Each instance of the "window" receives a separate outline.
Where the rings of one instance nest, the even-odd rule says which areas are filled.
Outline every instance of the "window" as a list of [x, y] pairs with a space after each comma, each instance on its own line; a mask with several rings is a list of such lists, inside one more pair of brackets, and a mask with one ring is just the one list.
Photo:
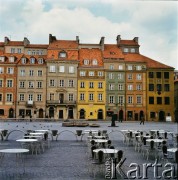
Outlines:
[[70, 101], [74, 101], [74, 96], [71, 92], [68, 96], [68, 100]]
[[28, 96], [28, 100], [31, 101], [33, 101], [33, 94], [29, 94]]
[[98, 62], [95, 58], [92, 62], [93, 65], [98, 65]]
[[34, 76], [34, 70], [29, 70], [29, 76]]
[[133, 85], [131, 84], [128, 85], [128, 90], [133, 90]]
[[133, 96], [128, 96], [128, 104], [132, 104], [133, 102]]
[[109, 90], [114, 90], [114, 84], [109, 84]]
[[22, 64], [26, 64], [26, 58], [22, 58], [21, 61]]
[[7, 94], [6, 97], [7, 102], [12, 102], [12, 94]]
[[113, 73], [109, 73], [109, 79], [114, 79], [114, 74]]
[[109, 103], [114, 103], [115, 102], [114, 97], [115, 96], [111, 95], [109, 97]]
[[154, 112], [150, 112], [150, 118], [154, 118], [152, 119], [156, 118], [156, 113]]
[[20, 72], [20, 76], [25, 76], [25, 69], [21, 69]]
[[30, 55], [31, 55], [31, 50], [28, 50], [27, 54]]
[[122, 73], [118, 73], [118, 78], [119, 80], [123, 80], [123, 74]]
[[89, 95], [89, 101], [93, 101], [94, 99], [94, 95], [95, 94], [91, 93]]
[[50, 72], [56, 72], [56, 67], [53, 65], [51, 65], [50, 68]]
[[21, 53], [22, 52], [21, 48], [17, 48], [17, 53]]
[[42, 76], [43, 75], [42, 70], [38, 70], [37, 73], [38, 76]]
[[74, 80], [69, 79], [68, 82], [68, 86], [70, 87], [74, 87]]
[[135, 53], [135, 48], [131, 48], [131, 53]]
[[15, 53], [15, 48], [11, 48], [11, 53]]
[[80, 88], [85, 88], [85, 82], [80, 82]]
[[59, 85], [60, 87], [64, 87], [64, 80], [59, 80]]
[[132, 74], [128, 74], [128, 80], [132, 80]]
[[94, 83], [93, 82], [89, 82], [89, 88], [94, 88]]
[[0, 102], [2, 102], [3, 98], [2, 94], [0, 94]]
[[43, 64], [43, 58], [39, 58], [38, 60], [38, 64]]
[[85, 94], [84, 93], [80, 93], [80, 99], [81, 101], [85, 100]]
[[63, 66], [59, 66], [59, 72], [64, 73], [65, 71], [65, 67]]
[[9, 62], [13, 63], [15, 58], [13, 57], [9, 57]]
[[114, 69], [114, 65], [110, 64], [109, 69], [112, 70]]
[[154, 84], [149, 84], [149, 91], [154, 91]]
[[142, 70], [142, 68], [139, 64], [137, 67], [136, 65], [136, 70]]
[[166, 97], [164, 98], [165, 104], [166, 105], [170, 105], [170, 97]]
[[7, 87], [13, 87], [13, 81], [11, 80], [7, 80]]
[[3, 87], [3, 80], [0, 80], [0, 87]]
[[164, 84], [164, 90], [168, 92], [169, 90], [170, 92], [170, 85], [168, 84]]
[[80, 76], [86, 76], [86, 72], [84, 71], [80, 71]]
[[124, 97], [122, 96], [118, 96], [118, 103], [119, 105], [123, 105], [124, 101]]
[[123, 84], [118, 84], [118, 90], [120, 91], [125, 90], [123, 88]]
[[36, 50], [36, 55], [39, 55], [39, 50]]
[[156, 76], [157, 78], [161, 78], [161, 72], [156, 72]]
[[137, 96], [137, 104], [142, 104], [142, 96]]
[[35, 58], [30, 58], [30, 64], [34, 64], [35, 62]]
[[164, 79], [169, 79], [169, 72], [164, 72]]
[[2, 67], [0, 67], [0, 74], [3, 74], [4, 72], [4, 68]]
[[89, 71], [89, 76], [94, 76], [94, 71]]
[[141, 80], [142, 79], [142, 75], [141, 74], [137, 74], [136, 77], [137, 80]]
[[33, 55], [35, 55], [35, 50], [32, 50], [31, 53]]
[[10, 74], [14, 74], [14, 68], [9, 67], [8, 69], [7, 67], [7, 73]]
[[103, 72], [102, 71], [98, 71], [98, 76], [101, 76], [99, 77], [103, 76]]
[[19, 88], [25, 88], [25, 82], [23, 81], [18, 82], [20, 83], [19, 86]]
[[53, 87], [55, 86], [55, 80], [54, 79], [50, 79], [50, 86]]
[[0, 56], [0, 62], [4, 62], [5, 57], [4, 56]]
[[34, 82], [33, 81], [29, 81], [29, 88], [34, 88]]
[[24, 94], [20, 94], [19, 96], [19, 100], [22, 101], [26, 100], [25, 99], [25, 95]]
[[149, 104], [154, 104], [154, 97], [149, 97]]
[[42, 101], [42, 94], [37, 94], [37, 101]]
[[149, 72], [149, 78], [154, 78], [154, 72]]
[[128, 53], [129, 51], [129, 49], [128, 48], [124, 48], [124, 53]]
[[118, 68], [119, 70], [123, 70], [123, 65], [119, 65]]
[[40, 50], [39, 53], [41, 55], [43, 55], [43, 50]]
[[37, 88], [42, 88], [42, 83], [43, 82], [39, 81], [37, 83]]
[[73, 66], [69, 66], [69, 73], [74, 73], [74, 67]]
[[157, 91], [162, 91], [162, 85], [161, 84], [157, 84]]
[[136, 87], [137, 90], [142, 90], [142, 85], [141, 84], [137, 84]]
[[84, 65], [89, 65], [89, 60], [87, 59], [84, 60]]
[[54, 100], [54, 93], [50, 93], [49, 96], [50, 101]]
[[133, 69], [132, 65], [128, 65], [127, 68], [129, 70], [133, 70]]
[[98, 101], [103, 101], [103, 94], [99, 93], [98, 96]]
[[157, 104], [162, 104], [162, 97], [157, 97]]
[[66, 52], [60, 52], [59, 55], [60, 58], [65, 58], [66, 56]]
[[103, 88], [103, 83], [102, 82], [98, 82], [98, 87], [99, 89]]

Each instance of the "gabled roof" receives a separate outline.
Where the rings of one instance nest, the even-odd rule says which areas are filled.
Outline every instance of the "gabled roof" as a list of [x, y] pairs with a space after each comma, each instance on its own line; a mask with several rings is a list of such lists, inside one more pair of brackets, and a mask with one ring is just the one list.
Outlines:
[[78, 43], [76, 41], [68, 40], [55, 40], [57, 41], [52, 41], [54, 42], [50, 43], [48, 49], [77, 49], [78, 47]]
[[24, 47], [29, 48], [34, 48], [47, 49], [49, 45], [47, 44], [29, 44]]
[[136, 41], [132, 40], [120, 40], [120, 43], [118, 44], [125, 45], [133, 45], [133, 46], [137, 45], [138, 46], [139, 45]]
[[24, 46], [24, 42], [22, 41], [9, 41], [7, 45], [4, 46]]

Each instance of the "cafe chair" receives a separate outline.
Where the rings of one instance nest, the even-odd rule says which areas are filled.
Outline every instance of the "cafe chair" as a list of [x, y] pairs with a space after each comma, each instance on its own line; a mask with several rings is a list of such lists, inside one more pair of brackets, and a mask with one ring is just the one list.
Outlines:
[[58, 130], [51, 130], [51, 137], [53, 142], [54, 137], [56, 137], [56, 142], [57, 140], [57, 138], [59, 134], [58, 135]]
[[76, 135], [76, 140], [78, 141], [79, 136], [80, 138], [81, 142], [84, 135], [84, 133], [82, 133], [82, 130], [76, 130], [75, 137]]
[[150, 156], [154, 156], [156, 160], [156, 158], [157, 150], [156, 150], [154, 141], [152, 141], [150, 142], [150, 146], [146, 151], [146, 156], [147, 160], [148, 160]]
[[8, 130], [2, 130], [1, 132], [1, 136], [2, 142], [4, 139], [5, 141], [8, 135]]

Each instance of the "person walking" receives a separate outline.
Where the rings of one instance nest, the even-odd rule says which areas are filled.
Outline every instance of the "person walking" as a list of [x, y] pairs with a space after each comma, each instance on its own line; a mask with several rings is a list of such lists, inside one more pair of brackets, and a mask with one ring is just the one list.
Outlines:
[[143, 124], [144, 126], [144, 122], [145, 120], [143, 116], [141, 118], [140, 125]]

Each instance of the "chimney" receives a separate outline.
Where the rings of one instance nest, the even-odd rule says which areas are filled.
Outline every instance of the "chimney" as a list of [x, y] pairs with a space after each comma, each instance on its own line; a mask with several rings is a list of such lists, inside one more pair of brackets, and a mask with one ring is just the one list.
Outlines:
[[23, 43], [24, 41], [24, 46], [26, 46], [31, 43], [30, 42], [28, 39], [28, 38], [24, 37]]
[[133, 41], [134, 40], [137, 44], [139, 39], [138, 37], [134, 37]]
[[79, 36], [76, 36], [76, 41], [79, 45], [79, 40], [80, 42], [79, 37]]
[[120, 35], [117, 35], [116, 42], [117, 40], [117, 45], [121, 44], [120, 43], [121, 37]]
[[104, 52], [104, 41], [105, 37], [101, 37], [100, 42], [102, 52], [103, 50]]
[[5, 37], [4, 40], [5, 45], [7, 45], [9, 42], [10, 41], [8, 37]]
[[53, 34], [49, 34], [49, 44], [53, 42], [54, 41], [56, 41], [56, 37], [54, 36], [51, 35]]

